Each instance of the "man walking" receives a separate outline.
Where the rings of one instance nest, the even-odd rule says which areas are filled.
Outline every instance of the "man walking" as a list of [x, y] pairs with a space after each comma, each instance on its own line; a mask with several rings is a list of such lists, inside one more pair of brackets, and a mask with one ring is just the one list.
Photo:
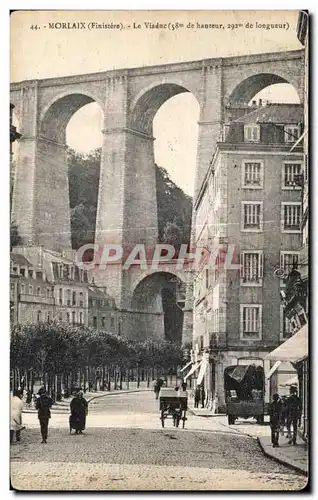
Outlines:
[[281, 415], [282, 408], [282, 404], [280, 398], [278, 394], [274, 394], [273, 396], [273, 400], [270, 404], [269, 409], [270, 420], [271, 434], [271, 438], [272, 446], [274, 447], [278, 447], [279, 445], [279, 435]]
[[38, 417], [40, 424], [42, 439], [42, 443], [47, 443], [48, 429], [49, 420], [51, 416], [50, 409], [52, 405], [52, 399], [48, 396], [44, 387], [42, 387], [38, 393], [39, 397], [37, 398], [36, 407], [38, 411]]
[[301, 403], [300, 399], [297, 394], [297, 388], [293, 386], [290, 389], [290, 395], [287, 400], [288, 418], [287, 416], [288, 422], [288, 429], [290, 429], [292, 424], [293, 429], [292, 436], [290, 440], [289, 439], [289, 444], [297, 445], [297, 435], [298, 423], [300, 419], [301, 415]]

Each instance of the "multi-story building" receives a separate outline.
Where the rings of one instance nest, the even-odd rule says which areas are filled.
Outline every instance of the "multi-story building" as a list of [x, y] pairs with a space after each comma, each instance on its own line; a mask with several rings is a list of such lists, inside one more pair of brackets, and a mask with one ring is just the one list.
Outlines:
[[23, 324], [28, 323], [33, 323], [41, 321], [49, 321], [53, 319], [55, 315], [55, 303], [53, 286], [47, 280], [44, 272], [40, 270], [36, 270], [30, 261], [20, 254], [11, 253], [10, 264], [10, 320], [12, 324], [17, 323]]
[[121, 326], [120, 321], [117, 320], [117, 313], [115, 301], [112, 297], [108, 295], [104, 287], [97, 287], [94, 283], [88, 286], [88, 305], [89, 309], [88, 322], [89, 325], [99, 330], [104, 330], [110, 333], [122, 334], [120, 330]]
[[[224, 368], [242, 361], [264, 365], [265, 373], [270, 371], [270, 361], [263, 361], [264, 357], [292, 333], [292, 326], [285, 316], [281, 301], [281, 293], [285, 285], [277, 271], [282, 267], [285, 271], [297, 266], [299, 256], [301, 225], [301, 189], [299, 179], [303, 164], [302, 147], [300, 143], [291, 149], [301, 135], [303, 124], [303, 112], [300, 105], [288, 104], [270, 104], [257, 106], [253, 102], [253, 108], [245, 108], [245, 114], [235, 119], [225, 126], [222, 140], [218, 144], [195, 205], [196, 247], [204, 247], [208, 265], [197, 271], [195, 283], [193, 348], [209, 352], [210, 361], [204, 379], [205, 388], [212, 397], [217, 393], [220, 407], [224, 404], [223, 378]], [[295, 373], [291, 363], [281, 365], [271, 379], [266, 381], [266, 389], [269, 394], [270, 384], [277, 386]], [[237, 110], [227, 110], [234, 118]]]
[[[299, 392], [302, 402], [302, 413], [301, 430], [304, 438], [308, 437], [309, 424], [308, 419], [309, 413], [308, 409], [309, 405], [309, 382], [308, 373], [309, 369], [308, 358], [308, 324], [309, 304], [308, 281], [308, 262], [309, 254], [308, 250], [309, 240], [309, 183], [308, 160], [308, 138], [309, 134], [308, 107], [308, 11], [300, 11], [298, 19], [297, 34], [299, 40], [305, 48], [305, 69], [304, 130], [300, 139], [303, 141], [303, 166], [300, 177], [300, 184], [302, 188], [302, 208], [301, 231], [301, 245], [299, 256], [298, 266], [290, 270], [285, 281], [286, 285], [284, 300], [284, 314], [295, 327], [294, 330], [295, 337], [293, 337], [291, 345], [289, 349], [290, 355], [294, 362], [293, 364], [297, 371]], [[278, 349], [273, 355], [279, 356]], [[288, 346], [283, 346], [286, 352]]]
[[76, 265], [70, 256], [42, 248], [42, 247], [29, 246], [27, 247], [14, 247], [12, 255], [11, 276], [11, 321], [22, 323], [54, 320], [75, 325], [82, 325], [89, 326], [115, 333], [120, 333], [120, 322], [117, 317], [117, 311], [114, 299], [107, 294], [105, 289], [99, 288], [88, 282], [87, 272]]

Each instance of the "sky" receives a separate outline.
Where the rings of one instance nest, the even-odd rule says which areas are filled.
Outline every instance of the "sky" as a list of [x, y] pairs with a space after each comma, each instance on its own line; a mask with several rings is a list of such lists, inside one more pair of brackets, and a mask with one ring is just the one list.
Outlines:
[[[11, 81], [16, 81], [99, 72], [119, 68], [128, 68], [243, 54], [302, 49], [296, 35], [298, 11], [104, 11], [22, 11], [11, 14]], [[173, 97], [160, 108], [154, 120], [154, 150], [156, 163], [166, 168], [174, 182], [191, 195], [193, 191], [196, 158], [199, 106], [193, 95], [186, 93]], [[67, 144], [82, 153], [100, 146], [103, 114], [96, 104], [90, 104], [78, 111], [69, 122], [67, 129]], [[79, 22], [117, 23], [125, 25], [141, 24], [141, 29], [66, 30], [49, 28], [50, 23]], [[277, 102], [298, 102], [294, 89], [284, 85], [277, 85], [263, 91], [262, 97]], [[144, 22], [164, 23], [177, 21], [185, 26], [192, 22], [196, 28], [178, 28], [173, 31], [146, 28]], [[198, 29], [196, 23], [224, 24], [226, 29]], [[262, 29], [259, 24], [288, 24], [288, 29]], [[228, 25], [243, 25], [227, 29]], [[253, 28], [247, 28], [247, 23], [253, 24]]]

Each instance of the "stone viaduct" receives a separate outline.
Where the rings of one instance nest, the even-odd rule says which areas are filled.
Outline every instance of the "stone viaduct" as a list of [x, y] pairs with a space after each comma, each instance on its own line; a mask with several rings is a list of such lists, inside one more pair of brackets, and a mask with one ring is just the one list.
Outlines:
[[[19, 120], [19, 131], [22, 135], [19, 146], [19, 155], [16, 162], [15, 185], [12, 204], [12, 217], [16, 222], [25, 245], [42, 245], [53, 250], [66, 250], [71, 248], [70, 214], [66, 154], [66, 127], [73, 114], [83, 106], [92, 102], [98, 103], [104, 114], [102, 153], [95, 244], [115, 243], [129, 249], [136, 244], [155, 245], [158, 237], [158, 229], [154, 157], [153, 119], [160, 106], [171, 97], [184, 92], [191, 92], [199, 102], [200, 110], [195, 189], [196, 197], [207, 170], [226, 118], [226, 109], [229, 104], [247, 103], [263, 88], [276, 83], [289, 83], [294, 86], [302, 103], [304, 84], [304, 54], [302, 50], [211, 59], [139, 68], [114, 70], [99, 73], [11, 83], [10, 99]], [[156, 274], [152, 270], [124, 271], [121, 266], [112, 265], [104, 271], [95, 271], [95, 282], [107, 286], [107, 291], [116, 298], [118, 307], [129, 311], [133, 305], [135, 291], [142, 281]], [[167, 265], [166, 273], [177, 275], [184, 281], [186, 277], [185, 273], [172, 271]], [[155, 311], [160, 309], [157, 303]]]

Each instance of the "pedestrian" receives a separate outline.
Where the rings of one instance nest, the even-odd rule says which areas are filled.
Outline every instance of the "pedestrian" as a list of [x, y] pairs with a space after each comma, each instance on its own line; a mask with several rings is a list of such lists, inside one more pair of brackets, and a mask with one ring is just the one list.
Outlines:
[[16, 442], [20, 441], [21, 436], [22, 424], [22, 415], [23, 407], [22, 396], [22, 392], [18, 390], [14, 390], [11, 402], [10, 425], [10, 443], [12, 443], [15, 435], [16, 437]]
[[27, 390], [26, 401], [26, 405], [29, 409], [31, 407], [32, 399], [32, 392], [31, 390]]
[[156, 397], [156, 399], [158, 399], [161, 387], [162, 387], [163, 383], [162, 378], [161, 380], [160, 378], [156, 380], [156, 382], [154, 386], [154, 390]]
[[42, 438], [42, 443], [47, 443], [49, 418], [51, 418], [51, 413], [50, 409], [52, 405], [52, 399], [48, 395], [44, 387], [41, 387], [38, 392], [38, 397], [36, 403], [36, 408], [38, 411], [38, 419], [39, 419]]
[[201, 402], [201, 407], [204, 408], [205, 404], [206, 395], [205, 392], [203, 385], [201, 388], [200, 400]]
[[280, 398], [278, 394], [274, 394], [273, 399], [269, 406], [270, 425], [271, 429], [271, 438], [272, 446], [274, 447], [278, 447], [279, 445], [279, 436], [280, 424], [282, 405]]
[[[298, 425], [301, 415], [301, 401], [297, 394], [297, 387], [292, 386], [290, 389], [290, 395], [287, 400], [288, 422], [289, 435], [290, 439], [288, 443], [289, 444], [297, 445], [297, 433]], [[293, 427], [293, 432], [290, 436], [291, 426]]]
[[197, 386], [195, 390], [194, 397], [194, 408], [198, 408], [200, 400], [200, 386]]
[[282, 436], [284, 435], [285, 427], [287, 427], [288, 408], [287, 401], [287, 396], [283, 395], [281, 398], [282, 407], [281, 409], [280, 428], [280, 432]]
[[88, 411], [88, 404], [86, 400], [83, 396], [83, 392], [80, 390], [72, 400], [70, 406], [71, 413], [70, 420], [70, 431], [72, 427], [77, 434], [82, 434], [86, 424], [86, 418]]

